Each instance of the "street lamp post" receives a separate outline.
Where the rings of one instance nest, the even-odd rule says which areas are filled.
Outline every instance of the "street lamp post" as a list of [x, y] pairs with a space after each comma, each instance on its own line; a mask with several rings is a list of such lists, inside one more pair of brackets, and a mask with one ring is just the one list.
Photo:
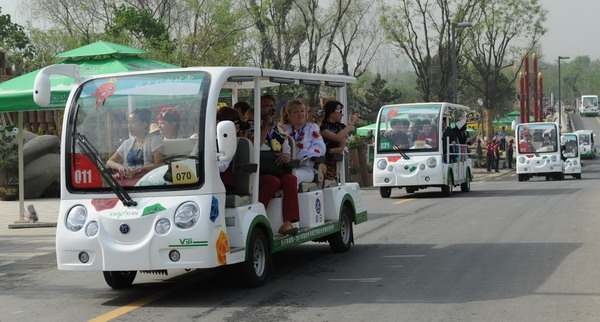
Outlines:
[[561, 102], [561, 75], [560, 71], [561, 67], [561, 59], [570, 59], [570, 57], [566, 56], [558, 56], [558, 115], [559, 122], [558, 120], [559, 130], [560, 132], [561, 130], [562, 109]]
[[457, 103], [457, 90], [456, 59], [456, 43], [455, 45], [456, 39], [456, 28], [467, 28], [472, 26], [472, 24], [468, 22], [459, 22], [457, 23], [455, 22], [451, 24], [451, 41], [452, 63], [452, 90], [453, 92], [452, 103]]

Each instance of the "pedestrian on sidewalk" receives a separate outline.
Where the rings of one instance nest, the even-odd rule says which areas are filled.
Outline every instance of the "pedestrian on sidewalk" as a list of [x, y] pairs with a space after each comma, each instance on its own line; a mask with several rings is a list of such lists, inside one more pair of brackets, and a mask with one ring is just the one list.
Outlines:
[[504, 151], [506, 147], [506, 131], [504, 125], [499, 133], [500, 145], [500, 150], [502, 150]]
[[506, 158], [508, 166], [508, 169], [512, 169], [512, 164], [514, 149], [514, 140], [510, 138], [506, 152]]
[[495, 172], [499, 172], [499, 164], [500, 154], [499, 150], [500, 144], [499, 140], [494, 140], [494, 145], [493, 150], [494, 148], [495, 168]]
[[476, 151], [477, 155], [478, 167], [482, 168], [483, 150], [482, 143], [480, 139], [478, 139], [477, 142], [477, 146]]
[[493, 141], [488, 141], [486, 148], [487, 164], [487, 171], [490, 172], [495, 162], [494, 157], [494, 145]]

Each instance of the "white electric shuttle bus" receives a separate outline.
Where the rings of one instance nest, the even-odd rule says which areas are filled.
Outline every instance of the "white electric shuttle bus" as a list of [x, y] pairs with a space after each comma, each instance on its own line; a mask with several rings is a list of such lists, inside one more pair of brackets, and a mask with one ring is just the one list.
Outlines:
[[580, 115], [585, 116], [597, 116], [598, 114], [598, 96], [594, 95], [582, 95], [581, 98], [580, 106], [579, 107], [579, 111]]
[[595, 135], [592, 130], [579, 130], [574, 133], [577, 134], [579, 139], [579, 151], [581, 158], [591, 159], [596, 157], [596, 150], [594, 142], [594, 137]]
[[516, 173], [517, 171], [519, 181], [526, 181], [535, 176], [544, 176], [546, 180], [555, 179], [560, 180], [564, 178], [563, 165], [561, 158], [559, 144], [558, 127], [557, 123], [549, 122], [542, 122], [538, 123], [522, 123], [517, 125], [516, 129], [517, 141], [518, 143], [516, 156], [517, 164]]
[[443, 134], [446, 127], [456, 133], [454, 121], [458, 124], [458, 128], [465, 126], [465, 121], [469, 108], [465, 106], [447, 103], [419, 103], [415, 104], [385, 105], [381, 108], [377, 120], [377, 131], [375, 143], [375, 151], [373, 175], [374, 186], [379, 187], [381, 197], [386, 198], [390, 197], [392, 188], [405, 188], [407, 193], [413, 193], [418, 190], [430, 187], [439, 187], [444, 195], [451, 196], [455, 186], [460, 186], [463, 192], [470, 191], [472, 161], [467, 152], [467, 145], [454, 141]]
[[581, 163], [579, 151], [579, 144], [578, 135], [574, 133], [566, 133], [561, 135], [561, 145], [562, 153], [564, 164], [564, 175], [570, 175], [577, 179], [581, 179]]
[[[241, 91], [253, 98], [253, 106], [260, 107], [260, 98], [264, 89], [275, 86], [316, 86], [346, 105], [347, 85], [356, 81], [353, 77], [303, 73], [255, 68], [220, 67], [175, 69], [125, 73], [79, 79], [79, 67], [75, 65], [55, 65], [42, 70], [36, 78], [34, 99], [38, 105], [48, 106], [50, 99], [50, 76], [55, 73], [75, 77], [76, 85], [71, 92], [66, 107], [62, 133], [61, 188], [61, 201], [56, 240], [57, 268], [64, 270], [103, 272], [107, 284], [115, 289], [131, 286], [137, 272], [166, 274], [170, 269], [199, 269], [239, 263], [241, 274], [249, 286], [259, 286], [265, 282], [271, 254], [310, 241], [328, 242], [334, 252], [347, 251], [353, 242], [352, 224], [367, 221], [367, 212], [363, 204], [359, 184], [346, 182], [342, 159], [338, 163], [337, 180], [325, 187], [318, 183], [300, 185], [298, 194], [300, 218], [296, 235], [281, 235], [277, 232], [282, 222], [282, 198], [277, 193], [266, 208], [258, 201], [261, 135], [255, 135], [253, 141], [236, 137], [236, 126], [230, 121], [215, 122], [220, 97], [230, 97], [235, 104]], [[148, 110], [154, 119], [166, 109], [174, 110], [182, 116], [176, 139], [165, 139], [154, 133], [146, 134], [142, 150], [144, 163], [148, 153], [164, 153], [164, 164], [146, 173], [142, 171], [118, 175], [106, 168], [107, 160], [118, 150], [135, 160], [136, 156], [129, 135], [140, 122], [126, 118], [134, 110]], [[229, 161], [234, 164], [235, 184], [231, 192], [226, 191], [217, 163]], [[255, 108], [254, 133], [260, 133], [260, 108]]]

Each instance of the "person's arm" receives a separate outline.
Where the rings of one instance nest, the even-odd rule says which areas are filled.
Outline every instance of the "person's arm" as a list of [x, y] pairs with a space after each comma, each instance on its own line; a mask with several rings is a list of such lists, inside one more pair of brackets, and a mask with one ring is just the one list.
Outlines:
[[325, 129], [321, 131], [321, 135], [326, 139], [331, 141], [335, 141], [341, 143], [343, 139], [344, 141], [350, 132], [353, 128], [355, 124], [360, 118], [359, 113], [354, 113], [356, 114], [353, 114], [351, 119], [347, 126], [339, 132], [335, 133], [327, 129]]
[[124, 176], [126, 175], [129, 168], [126, 166], [122, 164], [123, 160], [122, 156], [117, 152], [115, 152], [107, 162], [107, 166], [110, 168], [118, 171], [120, 175]]

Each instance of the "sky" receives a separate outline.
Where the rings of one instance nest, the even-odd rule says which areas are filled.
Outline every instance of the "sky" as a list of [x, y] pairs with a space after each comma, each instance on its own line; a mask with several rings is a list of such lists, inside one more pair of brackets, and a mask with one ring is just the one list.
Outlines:
[[[568, 56], [572, 58], [586, 55], [593, 59], [600, 59], [600, 36], [598, 36], [598, 17], [600, 13], [600, 0], [538, 0], [548, 11], [547, 21], [545, 25], [548, 31], [541, 40], [542, 50], [541, 54], [545, 62], [555, 62], [558, 56]], [[25, 26], [27, 19], [27, 11], [24, 4], [30, 3], [28, 0], [0, 0], [0, 5], [3, 14], [11, 14], [12, 21]]]

